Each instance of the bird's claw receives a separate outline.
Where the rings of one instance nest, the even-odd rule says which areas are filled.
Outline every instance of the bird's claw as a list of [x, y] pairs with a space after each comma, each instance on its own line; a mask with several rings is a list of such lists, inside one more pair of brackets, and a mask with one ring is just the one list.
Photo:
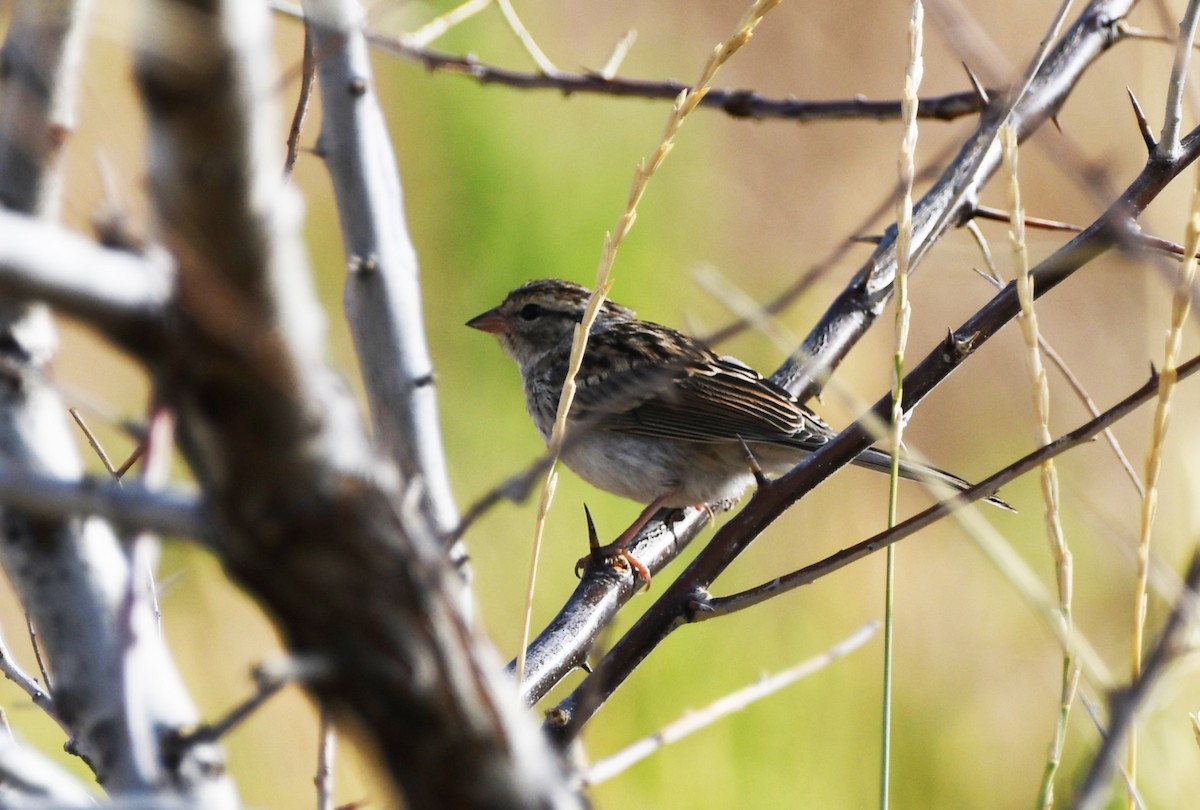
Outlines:
[[594, 547], [591, 552], [578, 560], [575, 566], [576, 577], [581, 577], [583, 571], [593, 564], [609, 564], [616, 568], [633, 572], [645, 582], [644, 590], [649, 590], [652, 578], [649, 568], [642, 563], [625, 547], [616, 543], [612, 543], [607, 545]]

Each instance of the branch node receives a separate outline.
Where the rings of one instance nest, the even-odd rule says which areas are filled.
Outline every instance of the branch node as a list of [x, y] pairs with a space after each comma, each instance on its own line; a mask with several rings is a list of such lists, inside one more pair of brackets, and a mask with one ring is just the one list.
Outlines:
[[959, 335], [948, 329], [946, 345], [948, 352], [957, 360], [961, 360], [970, 354], [973, 350], [980, 333], [976, 331], [966, 335]]
[[682, 611], [687, 622], [691, 623], [697, 621], [698, 614], [708, 614], [714, 612], [711, 595], [706, 589], [697, 587], [683, 603]]
[[545, 714], [546, 722], [552, 727], [559, 729], [565, 729], [569, 725], [571, 717], [571, 712], [559, 706], [546, 710]]
[[357, 255], [351, 256], [347, 263], [347, 270], [351, 275], [366, 274], [377, 272], [379, 269], [379, 264], [378, 257], [373, 254], [365, 256]]

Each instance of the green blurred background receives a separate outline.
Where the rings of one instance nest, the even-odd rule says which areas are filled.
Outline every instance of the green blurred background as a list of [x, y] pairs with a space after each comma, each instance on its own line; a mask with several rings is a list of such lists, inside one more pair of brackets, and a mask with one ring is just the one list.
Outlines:
[[[376, 78], [400, 160], [411, 232], [421, 260], [428, 334], [438, 374], [443, 429], [455, 493], [463, 507], [539, 454], [540, 442], [526, 415], [516, 370], [492, 339], [462, 325], [530, 277], [593, 280], [604, 233], [620, 214], [636, 161], [653, 150], [668, 112], [667, 103], [494, 88], [377, 53]], [[898, 122], [752, 123], [703, 109], [691, 118], [644, 200], [637, 225], [617, 259], [612, 296], [650, 319], [700, 333], [728, 322], [730, 311], [695, 278], [707, 266], [756, 299], [767, 300], [858, 229], [895, 187]], [[1061, 653], [1043, 623], [961, 530], [948, 521], [899, 546], [892, 805], [897, 808], [1013, 808], [1033, 806], [1058, 702]], [[658, 754], [592, 792], [598, 807], [867, 807], [877, 803], [881, 647], [877, 640], [844, 661]], [[650, 658], [594, 720], [584, 739], [589, 757], [606, 754], [751, 681], [822, 651], [882, 612], [883, 559], [880, 555], [751, 611], [679, 631]], [[908, 3], [784, 3], [721, 74], [717, 85], [809, 99], [898, 96], [906, 57]], [[1090, 70], [1060, 116], [1061, 131], [1046, 126], [1021, 153], [1022, 189], [1028, 214], [1087, 224], [1099, 210], [1074, 173], [1043, 147], [1067, 141], [1119, 188], [1136, 175], [1145, 155], [1124, 91], [1132, 86], [1157, 128], [1173, 50], [1158, 42], [1126, 42]], [[1103, 408], [1144, 382], [1150, 362], [1161, 362], [1170, 288], [1161, 264], [1112, 256], [1094, 263], [1038, 305], [1042, 330]], [[1098, 441], [1060, 460], [1065, 531], [1075, 557], [1077, 624], [1119, 678], [1127, 673], [1139, 499], [1107, 447]], [[633, 27], [639, 36], [620, 73], [632, 77], [693, 79], [714, 44], [731, 33], [746, 7], [741, 2], [567, 2], [517, 6], [542, 48], [563, 70], [599, 69], [619, 36]], [[203, 552], [168, 540], [162, 558], [164, 629], [205, 717], [215, 717], [251, 691], [249, 667], [280, 652], [271, 624]], [[906, 440], [939, 465], [977, 479], [1033, 448], [1034, 422], [1020, 336], [1008, 328], [920, 407]], [[111, 165], [122, 201], [145, 229], [143, 126], [130, 79], [131, 3], [99, 3], [90, 32], [79, 131], [69, 150], [64, 217], [81, 230], [104, 199], [96, 158]], [[878, 531], [886, 521], [887, 482], [881, 475], [847, 469], [779, 520], [715, 587], [724, 594], [803, 565]], [[292, 688], [226, 739], [231, 770], [249, 807], [310, 807], [317, 734], [311, 703]], [[1177, 807], [1200, 792], [1200, 757], [1187, 714], [1200, 708], [1200, 671], [1191, 657], [1175, 668], [1144, 714], [1140, 785], [1149, 807]], [[530, 503], [496, 507], [469, 532], [481, 620], [506, 658], [515, 654], [534, 512]], [[82, 406], [114, 457], [133, 449], [111, 421], [142, 416], [148, 392], [145, 377], [91, 334], [66, 323], [56, 376], [69, 403]], [[917, 359], [989, 298], [992, 289], [972, 272], [982, 258], [961, 230], [937, 245], [913, 280], [911, 354]], [[1195, 500], [1199, 386], [1188, 380], [1177, 392], [1154, 543], [1155, 558], [1167, 572], [1181, 568], [1200, 530]], [[640, 508], [587, 487], [565, 471], [550, 521], [534, 613], [540, 627], [573, 589], [572, 565], [586, 548], [582, 503], [588, 503], [603, 534], [615, 535]], [[354, 381], [356, 365], [339, 304], [344, 262], [327, 176], [318, 159], [304, 154], [295, 177], [308, 202], [308, 245], [330, 324], [330, 360]], [[891, 311], [844, 364], [819, 410], [839, 428], [890, 385]], [[1056, 4], [970, 2], [962, 6], [1010, 63], [1021, 66], [1033, 53]], [[984, 513], [1052, 593], [1054, 580], [1037, 480], [1028, 476], [1003, 493], [1021, 514]], [[436, 47], [519, 68], [529, 62], [493, 7], [449, 34]], [[778, 322], [801, 337], [871, 250], [859, 245]], [[365, 759], [343, 745], [337, 767], [337, 799], [396, 807]], [[959, 58], [932, 22], [926, 36], [924, 96], [967, 89]], [[279, 19], [280, 146], [298, 87], [299, 26]], [[49, 752], [61, 748], [61, 733], [5, 683], [0, 699], [17, 731]], [[1059, 796], [1067, 796], [1099, 737], [1078, 703], [1071, 719]], [[1157, 200], [1143, 222], [1151, 233], [1180, 242], [1191, 180], [1183, 180]], [[372, 6], [371, 21], [381, 32], [409, 31], [451, 5], [381, 2]], [[765, 335], [749, 332], [721, 348], [769, 373], [785, 351]], [[974, 121], [921, 123], [919, 162], [962, 140]], [[1085, 420], [1085, 409], [1052, 370], [1052, 432], [1063, 433]], [[1146, 451], [1150, 408], [1117, 425], [1116, 432], [1139, 471]], [[21, 610], [5, 592], [0, 622], [19, 658], [32, 668]], [[1003, 273], [1011, 275], [1006, 226], [983, 223]], [[1029, 251], [1036, 262], [1064, 239], [1033, 231]], [[917, 486], [904, 485], [900, 509], [909, 514], [929, 502]], [[1150, 600], [1150, 627], [1160, 625], [1167, 604], [1159, 591]], [[1149, 6], [1133, 19], [1151, 31], [1167, 30]], [[983, 201], [1004, 206], [1003, 184], [993, 183]], [[320, 122], [316, 104], [303, 141], [312, 145]], [[636, 598], [619, 627], [651, 602]], [[678, 562], [655, 581], [656, 592], [680, 569]], [[1189, 324], [1185, 357], [1200, 344]]]

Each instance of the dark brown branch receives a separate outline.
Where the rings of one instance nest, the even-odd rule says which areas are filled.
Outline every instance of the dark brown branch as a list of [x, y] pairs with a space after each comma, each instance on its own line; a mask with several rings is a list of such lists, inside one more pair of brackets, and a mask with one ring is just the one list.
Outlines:
[[[657, 81], [610, 77], [597, 73], [558, 73], [554, 75], [509, 69], [482, 62], [472, 55], [457, 55], [409, 43], [403, 38], [368, 31], [368, 38], [373, 45], [392, 54], [420, 62], [429, 70], [471, 77], [483, 84], [495, 84], [524, 90], [545, 89], [556, 90], [567, 96], [585, 93], [631, 98], [673, 100], [692, 87], [676, 80]], [[767, 98], [752, 90], [711, 89], [701, 102], [701, 106], [720, 110], [733, 117], [761, 120], [789, 120], [801, 123], [850, 119], [886, 121], [899, 119], [900, 100], [871, 101], [863, 97], [820, 101]], [[929, 120], [949, 121], [981, 112], [986, 107], [974, 90], [920, 98], [917, 117]]]
[[[492, 84], [525, 90], [547, 89], [556, 90], [567, 96], [584, 93], [633, 98], [673, 100], [692, 87], [674, 80], [657, 81], [610, 77], [598, 72], [551, 74], [510, 69], [482, 62], [472, 55], [453, 54], [413, 43], [403, 36], [394, 36], [368, 30], [365, 35], [372, 45], [391, 54], [422, 63], [429, 71], [469, 77], [483, 84]], [[721, 110], [734, 117], [762, 120], [775, 119], [796, 121], [802, 123], [823, 120], [863, 119], [885, 121], [900, 118], [899, 100], [871, 101], [863, 97], [822, 101], [806, 101], [791, 97], [784, 99], [767, 98], [752, 90], [711, 89], [700, 105]], [[929, 120], [949, 121], [980, 112], [986, 105], [977, 90], [920, 98], [917, 117]], [[275, 11], [293, 17], [301, 17], [300, 10], [288, 4], [276, 2], [271, 4]]]
[[298, 159], [300, 150], [299, 141], [310, 103], [316, 74], [316, 67], [311, 32], [307, 24], [304, 31], [303, 54], [301, 69], [301, 82], [296, 105], [293, 115], [286, 144], [285, 175], [291, 174]]
[[[1135, 0], [1093, 0], [1048, 56], [1011, 109], [1003, 99], [987, 108], [977, 127], [941, 177], [913, 208], [912, 267], [916, 267], [932, 245], [973, 210], [979, 190], [1000, 164], [1000, 149], [996, 136], [1002, 122], [1013, 124], [1022, 140], [1056, 114], [1087, 67], [1121, 38], [1117, 21], [1127, 13]], [[818, 393], [829, 376], [882, 312], [891, 295], [897, 265], [895, 224], [886, 230], [884, 238], [849, 286], [837, 297], [794, 355], [772, 377], [803, 401]]]
[[[635, 592], [634, 582], [589, 572], [559, 613], [530, 646], [522, 697], [528, 702], [535, 702], [585, 658], [599, 631], [606, 626]], [[1026, 94], [1023, 108], [1028, 114], [1024, 121], [1031, 128], [1046, 118], [1045, 111], [1060, 107], [1080, 73], [1114, 41], [1113, 20], [1127, 9], [1129, 3], [1094, 2], [1062, 39], [1059, 47], [1043, 65], [1039, 77]], [[629, 549], [654, 572], [705, 527], [701, 514], [690, 511], [667, 529], [662, 522], [673, 514], [665, 509], [649, 523]], [[971, 145], [980, 137], [978, 132], [943, 173], [943, 178], [925, 198], [927, 216], [947, 208], [950, 182], [973, 169]], [[827, 358], [849, 347], [863, 331], [845, 332], [846, 343], [822, 343], [825, 320], [810, 335], [803, 348], [773, 376], [777, 382], [787, 382], [794, 372], [792, 361], [800, 362], [802, 353], [813, 345]], [[767, 309], [776, 312], [802, 288], [841, 258], [852, 243], [845, 242]], [[819, 476], [823, 479], [867, 446], [865, 440], [854, 452], [839, 456], [836, 462], [820, 468]], [[677, 608], [691, 598], [690, 585], [679, 585]], [[739, 323], [709, 339], [719, 339], [742, 327]], [[945, 233], [944, 229], [928, 237], [929, 244]], [[877, 304], [882, 307], [888, 290], [883, 290]], [[852, 284], [849, 292], [860, 292], [860, 285]], [[642, 642], [651, 646], [656, 642], [644, 637]], [[894, 228], [889, 231], [888, 243], [894, 238]], [[995, 123], [981, 122], [983, 130]]]
[[[692, 605], [702, 601], [712, 583], [781, 513], [868, 447], [873, 438], [860, 419], [771, 485], [759, 489], [742, 511], [723, 526], [695, 559], [612, 649], [598, 667], [557, 709], [555, 716], [566, 720], [551, 730], [560, 741], [571, 741], [594, 711], [673, 630], [692, 620]], [[1200, 154], [1200, 133], [1193, 131], [1184, 140], [1180, 158], [1168, 161], [1152, 155], [1143, 171], [1100, 219], [1040, 264], [1032, 273], [1037, 298], [1101, 254], [1119, 243], [1133, 220], [1165, 186]], [[1014, 284], [1008, 285], [906, 376], [903, 386], [906, 413], [1020, 311]], [[886, 421], [891, 413], [892, 399], [889, 393], [873, 407], [875, 419]]]
[[204, 724], [187, 734], [179, 735], [173, 742], [179, 751], [198, 743], [216, 742], [242, 723], [289, 683], [291, 679], [288, 673], [267, 672], [264, 668], [258, 668], [254, 674], [257, 688], [255, 692], [228, 712], [216, 722]]
[[[840, 551], [820, 561], [756, 587], [726, 597], [712, 598], [696, 606], [694, 620], [703, 621], [747, 608], [817, 580], [858, 560], [914, 534], [967, 504], [976, 502], [995, 494], [1002, 487], [1019, 476], [1036, 468], [1046, 461], [1087, 442], [1156, 395], [1159, 383], [1155, 374], [1142, 386], [1111, 408], [1053, 442], [1037, 449], [969, 488], [922, 511], [892, 528]], [[1178, 380], [1182, 380], [1200, 369], [1200, 355], [1177, 367]]]

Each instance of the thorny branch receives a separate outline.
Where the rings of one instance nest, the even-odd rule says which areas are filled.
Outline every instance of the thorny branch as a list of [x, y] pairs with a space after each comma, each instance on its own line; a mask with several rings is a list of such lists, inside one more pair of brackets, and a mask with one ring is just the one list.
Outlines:
[[[658, 644], [675, 629], [691, 620], [691, 605], [771, 522], [840, 467], [845, 466], [869, 445], [872, 438], [860, 419], [777, 481], [758, 489], [744, 509], [723, 526], [683, 573], [617, 643], [593, 672], [559, 707], [566, 722], [556, 732], [563, 741], [572, 739], [594, 711]], [[1122, 243], [1122, 236], [1149, 202], [1175, 177], [1200, 155], [1200, 131], [1193, 131], [1183, 141], [1177, 160], [1164, 160], [1152, 154], [1142, 172], [1098, 220], [1032, 270], [1036, 298], [1041, 296], [1107, 250]], [[1010, 283], [974, 316], [947, 337], [946, 342], [924, 358], [904, 379], [904, 408], [906, 413], [1020, 311], [1014, 284]], [[875, 418], [885, 420], [891, 409], [891, 395], [887, 395], [872, 408]]]
[[[881, 312], [888, 299], [896, 266], [894, 224], [848, 287], [838, 296], [795, 354], [772, 375], [772, 379], [805, 399], [811, 396]], [[589, 570], [566, 604], [529, 647], [526, 674], [521, 687], [522, 698], [533, 704], [585, 658], [598, 633], [637, 590], [631, 576], [619, 580], [609, 573]], [[1059, 110], [1086, 69], [1120, 38], [1119, 21], [1136, 0], [1093, 0], [1043, 62], [1009, 116], [1024, 139]], [[975, 131], [914, 210], [914, 265], [947, 230], [976, 208], [975, 195], [999, 165], [999, 145], [994, 138], [1005, 104], [993, 104], [986, 109]], [[664, 510], [649, 523], [629, 549], [655, 573], [705, 527], [702, 513], [691, 511], [680, 517], [677, 511]], [[864, 430], [855, 427], [853, 440], [841, 437], [804, 463], [807, 491], [849, 461], [869, 443]], [[665, 592], [646, 617], [661, 609], [672, 615], [710, 581], [690, 568], [669, 588], [674, 604]], [[939, 380], [913, 377], [929, 371], [925, 362], [910, 375], [914, 383], [905, 382], [906, 412]], [[1124, 208], [1120, 217], [1104, 229], [1103, 249], [1089, 237], [1082, 243], [1093, 246], [1094, 254], [1079, 257], [1080, 264], [1112, 245], [1127, 218]], [[725, 549], [731, 556], [720, 565], [721, 570], [783, 509], [782, 505], [769, 519], [760, 515], [741, 541]], [[960, 362], [979, 343], [965, 326], [958, 334]], [[1168, 165], [1178, 171], [1185, 163], [1163, 164], [1152, 160], [1144, 174], [1155, 175]], [[646, 636], [638, 644], [642, 658], [662, 638]], [[584, 683], [606, 683], [597, 691], [606, 695], [617, 683], [599, 680], [600, 669]], [[738, 517], [753, 515], [758, 497]], [[889, 411], [876, 409], [877, 416], [886, 421]], [[709, 554], [718, 541], [715, 537], [704, 553]], [[631, 659], [624, 662], [630, 669], [638, 663]], [[608, 679], [619, 666], [603, 675]]]
[[[604, 71], [573, 73], [561, 71], [524, 71], [488, 64], [469, 54], [455, 54], [431, 48], [411, 35], [390, 35], [367, 29], [366, 36], [370, 43], [381, 50], [422, 64], [427, 70], [472, 78], [479, 82], [523, 90], [555, 90], [567, 96], [584, 93], [626, 98], [674, 101], [682, 92], [693, 90], [690, 85], [674, 80], [655, 81], [608, 76]], [[900, 115], [900, 100], [873, 101], [862, 96], [822, 101], [766, 97], [755, 91], [713, 88], [698, 106], [722, 111], [733, 117], [760, 120], [789, 120], [801, 123], [842, 120], [897, 120]], [[950, 121], [980, 112], [986, 105], [985, 99], [972, 90], [919, 99], [918, 117], [927, 120]], [[299, 19], [302, 15], [300, 8], [282, 0], [272, 0], [272, 8], [279, 13]]]

